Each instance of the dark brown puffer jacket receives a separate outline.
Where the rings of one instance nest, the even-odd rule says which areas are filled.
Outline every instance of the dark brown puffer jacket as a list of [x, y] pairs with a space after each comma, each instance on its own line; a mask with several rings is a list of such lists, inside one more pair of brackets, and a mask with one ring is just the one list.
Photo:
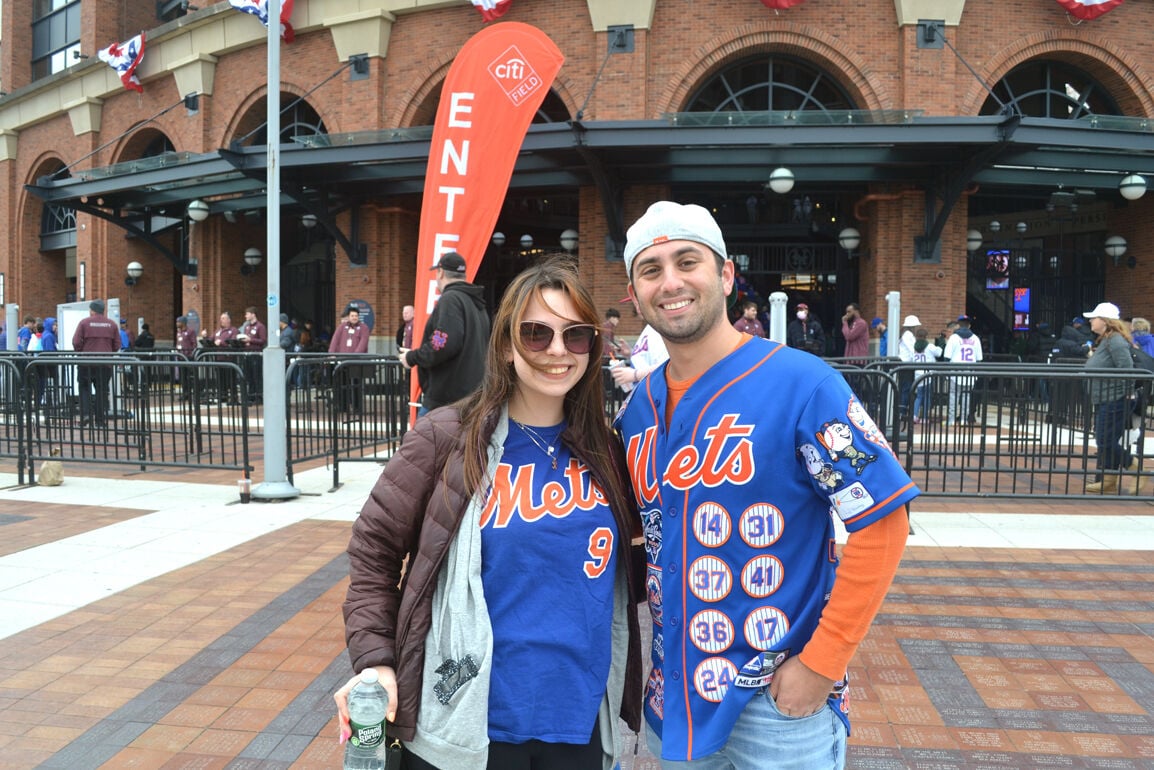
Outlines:
[[[354, 525], [348, 550], [351, 581], [343, 608], [348, 652], [355, 672], [374, 666], [391, 666], [396, 673], [398, 693], [397, 712], [388, 734], [409, 741], [414, 734], [420, 703], [426, 639], [431, 623], [433, 595], [439, 571], [468, 504], [464, 481], [459, 415], [455, 407], [436, 410], [418, 420], [380, 476]], [[635, 602], [628, 609], [629, 642], [621, 716], [635, 733], [640, 729], [642, 678], [639, 629]], [[644, 597], [643, 580], [630, 556], [630, 536], [621, 536], [618, 569], [624, 570], [633, 603]], [[620, 532], [632, 534], [639, 528], [639, 518], [628, 499], [611, 506]], [[401, 576], [404, 559], [413, 553], [402, 584]], [[625, 469], [624, 457], [619, 455], [617, 468]], [[566, 441], [576, 456], [581, 455]], [[489, 425], [486, 440], [493, 430]]]

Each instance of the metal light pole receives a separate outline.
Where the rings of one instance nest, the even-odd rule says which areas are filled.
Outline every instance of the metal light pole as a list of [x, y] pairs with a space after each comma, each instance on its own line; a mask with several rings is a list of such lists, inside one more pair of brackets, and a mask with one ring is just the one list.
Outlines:
[[[274, 329], [280, 314], [280, 115], [280, 49], [281, 43], [280, 0], [268, 0], [267, 51], [267, 96], [266, 131], [267, 135], [266, 226], [268, 328]], [[264, 500], [296, 498], [301, 492], [287, 481], [286, 412], [285, 391], [285, 351], [277, 344], [267, 344], [262, 354], [264, 422], [263, 426], [264, 450], [264, 481], [253, 488], [251, 497]]]

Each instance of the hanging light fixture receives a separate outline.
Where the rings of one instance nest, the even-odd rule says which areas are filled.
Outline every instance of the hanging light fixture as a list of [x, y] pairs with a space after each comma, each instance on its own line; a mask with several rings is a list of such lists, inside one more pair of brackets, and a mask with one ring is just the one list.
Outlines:
[[187, 207], [187, 215], [192, 221], [197, 223], [205, 221], [209, 215], [210, 211], [210, 205], [203, 200], [197, 199], [190, 202]]
[[1130, 201], [1134, 201], [1140, 199], [1146, 193], [1147, 185], [1145, 178], [1138, 174], [1129, 174], [1122, 179], [1119, 185], [1119, 192], [1123, 198]]
[[301, 224], [307, 229], [312, 229], [318, 224], [318, 217], [310, 212], [301, 216]]
[[966, 248], [968, 252], [973, 253], [977, 251], [982, 245], [982, 235], [980, 231], [975, 229], [971, 229], [967, 231], [966, 244]]
[[126, 271], [125, 286], [134, 287], [143, 273], [144, 269], [141, 263], [136, 261], [132, 261], [126, 265]]
[[773, 170], [770, 175], [768, 182], [768, 186], [774, 193], [783, 194], [790, 192], [793, 188], [795, 180], [794, 173], [789, 169], [784, 167], [780, 167]]
[[566, 252], [571, 253], [576, 249], [579, 240], [579, 236], [577, 231], [573, 229], [566, 229], [559, 235], [559, 242], [561, 246]]
[[861, 243], [861, 236], [860, 231], [852, 227], [846, 227], [839, 232], [838, 239], [839, 245], [848, 252], [854, 252]]
[[1107, 238], [1104, 245], [1105, 254], [1112, 259], [1115, 266], [1119, 266], [1121, 257], [1126, 253], [1128, 244], [1125, 238], [1119, 235], [1115, 235]]
[[498, 248], [502, 247], [506, 242], [506, 236], [501, 232], [497, 231], [492, 234], [491, 239], [492, 244]]

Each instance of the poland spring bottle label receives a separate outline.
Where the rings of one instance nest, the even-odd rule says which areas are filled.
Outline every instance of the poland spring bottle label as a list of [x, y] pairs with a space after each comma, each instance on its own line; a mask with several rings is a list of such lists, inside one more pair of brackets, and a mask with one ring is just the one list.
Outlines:
[[350, 721], [350, 726], [352, 733], [350, 740], [354, 746], [365, 748], [369, 748], [378, 746], [383, 742], [384, 732], [383, 722], [379, 722], [365, 725], [360, 724], [354, 721]]

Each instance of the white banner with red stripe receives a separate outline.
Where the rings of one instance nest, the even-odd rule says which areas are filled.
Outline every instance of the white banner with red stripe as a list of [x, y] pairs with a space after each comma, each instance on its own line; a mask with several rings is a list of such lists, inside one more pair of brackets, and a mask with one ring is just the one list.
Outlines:
[[1056, 0], [1060, 5], [1064, 7], [1069, 14], [1081, 20], [1091, 20], [1104, 14], [1122, 4], [1123, 0]]
[[98, 52], [97, 57], [116, 70], [125, 88], [142, 93], [143, 88], [135, 73], [137, 67], [143, 59], [145, 44], [145, 32], [140, 34], [122, 43], [114, 43]]

